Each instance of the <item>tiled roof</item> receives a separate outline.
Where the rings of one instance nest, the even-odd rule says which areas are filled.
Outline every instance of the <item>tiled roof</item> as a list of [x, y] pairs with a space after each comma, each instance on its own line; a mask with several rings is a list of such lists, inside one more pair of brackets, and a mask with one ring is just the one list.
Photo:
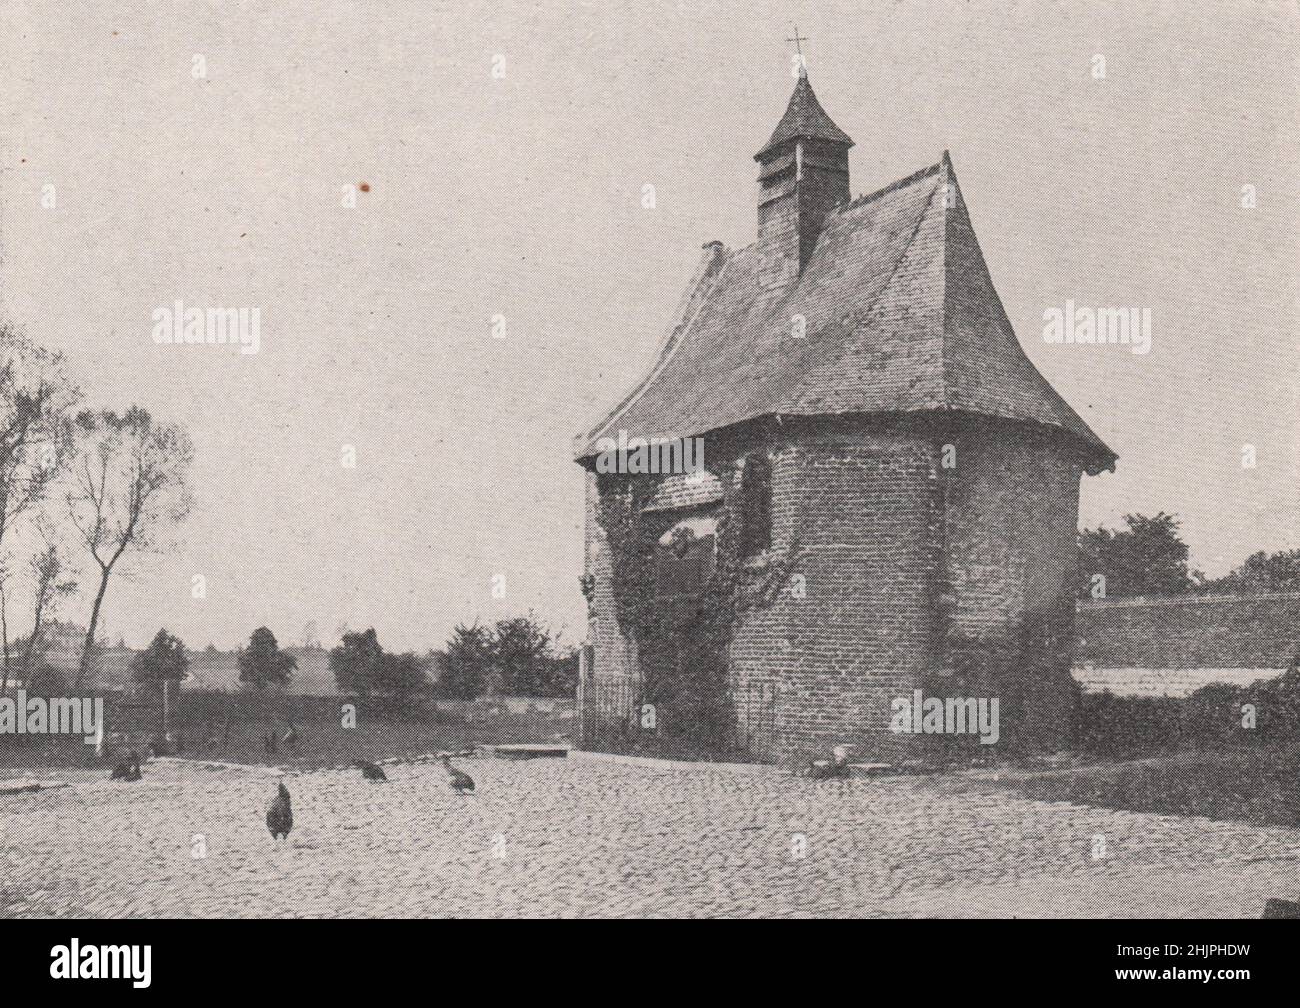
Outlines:
[[[1116, 457], [1054, 390], [1023, 353], [991, 281], [946, 152], [941, 162], [831, 212], [804, 271], [774, 284], [768, 265], [781, 250], [761, 241], [734, 252], [711, 242], [649, 376], [601, 423], [576, 439], [576, 458], [590, 457], [601, 437], [694, 436], [759, 417], [957, 411], [1048, 425], [1069, 433], [1088, 455], [1090, 472], [1113, 466]], [[795, 335], [797, 315], [805, 320], [803, 337]]]
[[853, 141], [836, 126], [821, 106], [806, 76], [801, 75], [798, 79], [784, 114], [768, 141], [755, 157], [756, 161], [764, 157], [773, 149], [797, 137], [821, 139], [852, 147]]

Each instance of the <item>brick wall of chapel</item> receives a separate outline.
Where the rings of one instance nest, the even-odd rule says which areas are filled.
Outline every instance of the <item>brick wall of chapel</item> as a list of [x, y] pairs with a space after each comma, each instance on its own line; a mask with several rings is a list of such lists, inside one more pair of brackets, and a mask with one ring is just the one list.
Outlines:
[[594, 598], [589, 607], [588, 642], [593, 645], [594, 667], [583, 686], [609, 684], [605, 689], [588, 689], [585, 699], [588, 705], [595, 703], [602, 707], [607, 715], [631, 717], [631, 704], [639, 694], [640, 674], [636, 644], [622, 633], [618, 622], [612, 587], [612, 560], [605, 534], [598, 521], [599, 507], [596, 474], [587, 470], [585, 478], [584, 541], [584, 574], [594, 577]]
[[[1004, 740], [1018, 733], [1033, 748], [1051, 749], [1065, 745], [1073, 691], [1070, 669], [1077, 570], [1077, 525], [1081, 463], [1057, 435], [1026, 426], [974, 420], [953, 440], [957, 448], [956, 468], [945, 473], [947, 576], [954, 605], [945, 632], [946, 663], [951, 667], [957, 649], [966, 648], [968, 653], [1010, 657], [1001, 708]], [[1032, 628], [1055, 627], [1050, 640], [1039, 640]], [[1014, 697], [1021, 689], [1026, 697], [1023, 708]]]
[[[790, 573], [804, 576], [802, 599], [787, 578], [770, 606], [742, 611], [731, 645], [730, 664], [740, 722], [774, 719], [773, 758], [845, 742], [858, 744], [858, 757], [892, 756], [933, 740], [890, 734], [890, 701], [921, 687], [934, 694], [935, 674], [951, 660], [948, 649], [973, 640], [1011, 647], [1026, 616], [1052, 612], [1065, 619], [1072, 613], [1080, 465], [1056, 437], [1021, 426], [978, 422], [944, 437], [915, 428], [869, 424], [775, 439], [768, 451], [772, 466], [772, 556], [790, 558]], [[636, 649], [618, 629], [610, 582], [610, 555], [596, 517], [595, 476], [587, 474], [586, 570], [597, 578], [592, 633], [598, 678], [625, 682], [634, 697], [640, 678]], [[1028, 713], [1040, 745], [1050, 749], [1068, 722], [1069, 644], [1024, 670], [1035, 698]], [[946, 471], [940, 464], [944, 442], [957, 445], [957, 467]], [[774, 707], [765, 708], [768, 687], [775, 689]]]
[[938, 564], [935, 458], [931, 439], [917, 434], [880, 431], [798, 439], [772, 448], [773, 556], [790, 557], [790, 576], [803, 575], [802, 599], [788, 577], [771, 607], [743, 611], [732, 642], [731, 667], [741, 698], [753, 692], [748, 685], [768, 679], [776, 684], [776, 755], [823, 750], [827, 745], [852, 741], [868, 754], [888, 747], [890, 701], [913, 690], [930, 662], [934, 637], [933, 576]]

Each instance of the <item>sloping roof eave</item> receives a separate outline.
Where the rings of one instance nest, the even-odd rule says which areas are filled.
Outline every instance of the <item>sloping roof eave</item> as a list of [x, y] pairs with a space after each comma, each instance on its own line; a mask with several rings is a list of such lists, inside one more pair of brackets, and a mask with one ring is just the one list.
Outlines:
[[[976, 411], [935, 405], [925, 409], [909, 409], [837, 412], [788, 410], [779, 412], [768, 411], [760, 412], [711, 428], [675, 433], [671, 437], [709, 437], [734, 433], [747, 426], [767, 421], [779, 421], [783, 418], [808, 420], [817, 419], [836, 420], [859, 419], [864, 421], [895, 418], [947, 417], [967, 417], [1035, 428], [1068, 441], [1083, 456], [1085, 471], [1092, 477], [1104, 471], [1115, 472], [1119, 456], [1094, 435], [1090, 438], [1075, 430], [1059, 425], [1026, 418], [998, 416]], [[592, 441], [573, 458], [576, 464], [592, 466], [599, 449]], [[652, 432], [640, 435], [649, 438], [670, 436]]]
[[[685, 314], [678, 318], [650, 373], [596, 426], [574, 439], [574, 461], [587, 464], [599, 451], [598, 441], [617, 427], [630, 437], [700, 437], [766, 417], [870, 415], [951, 411], [1040, 425], [1068, 434], [1081, 451], [1089, 474], [1115, 468], [1116, 457], [1024, 355], [994, 289], [992, 316], [955, 319], [993, 287], [973, 232], [953, 232], [955, 213], [935, 194], [955, 179], [947, 151], [939, 163], [839, 207], [828, 218], [806, 269], [775, 290], [764, 272], [774, 250], [760, 242], [714, 258], [714, 268], [702, 268], [684, 296]], [[807, 313], [807, 340], [790, 344], [785, 319], [792, 313]], [[962, 301], [948, 297], [954, 268], [962, 273]], [[970, 228], [960, 194], [956, 192], [963, 228]], [[981, 334], [997, 331], [992, 345], [979, 346]]]

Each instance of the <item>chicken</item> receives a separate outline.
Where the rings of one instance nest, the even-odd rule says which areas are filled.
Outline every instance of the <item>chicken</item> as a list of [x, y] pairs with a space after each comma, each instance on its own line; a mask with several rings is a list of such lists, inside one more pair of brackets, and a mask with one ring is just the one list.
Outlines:
[[284, 744], [292, 749], [296, 749], [300, 741], [300, 736], [292, 722], [290, 720], [288, 729], [282, 737], [281, 740]]
[[368, 780], [376, 782], [387, 781], [386, 775], [381, 767], [372, 762], [362, 760], [354, 761], [354, 766], [361, 770], [363, 776]]
[[452, 766], [448, 755], [442, 755], [442, 762], [449, 775], [451, 787], [459, 793], [474, 792], [475, 784], [471, 777], [458, 769]]
[[849, 750], [855, 747], [848, 745], [838, 745], [833, 748], [833, 759], [829, 761], [823, 760], [814, 761], [809, 764], [807, 776], [813, 779], [841, 779], [850, 777], [850, 770], [848, 764]]
[[292, 829], [293, 819], [290, 794], [284, 784], [280, 782], [276, 796], [269, 804], [266, 815], [266, 822], [273, 839], [286, 839]]
[[264, 747], [267, 755], [274, 755], [277, 751], [277, 742], [274, 734], [269, 733], [264, 736]]
[[125, 758], [116, 765], [111, 774], [110, 779], [129, 781], [127, 782], [139, 781], [142, 777], [138, 754], [134, 751], [125, 752]]

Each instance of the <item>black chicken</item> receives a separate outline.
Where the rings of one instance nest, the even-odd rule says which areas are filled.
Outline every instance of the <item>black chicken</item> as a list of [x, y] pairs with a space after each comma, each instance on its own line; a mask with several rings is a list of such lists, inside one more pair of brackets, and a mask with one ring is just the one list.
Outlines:
[[266, 815], [266, 822], [273, 839], [286, 839], [292, 829], [293, 819], [290, 795], [284, 784], [280, 782], [276, 796], [269, 804]]
[[365, 779], [376, 782], [387, 781], [386, 775], [381, 767], [372, 762], [362, 760], [354, 761], [354, 766], [360, 770]]
[[127, 782], [139, 781], [142, 777], [138, 754], [134, 751], [127, 751], [124, 759], [117, 764], [112, 771], [110, 779], [129, 781]]
[[269, 733], [264, 736], [264, 747], [267, 755], [275, 755], [277, 751], [277, 742], [274, 734]]
[[449, 775], [451, 787], [461, 794], [475, 791], [475, 784], [472, 778], [468, 775], [451, 765], [449, 756], [443, 754], [442, 761]]

